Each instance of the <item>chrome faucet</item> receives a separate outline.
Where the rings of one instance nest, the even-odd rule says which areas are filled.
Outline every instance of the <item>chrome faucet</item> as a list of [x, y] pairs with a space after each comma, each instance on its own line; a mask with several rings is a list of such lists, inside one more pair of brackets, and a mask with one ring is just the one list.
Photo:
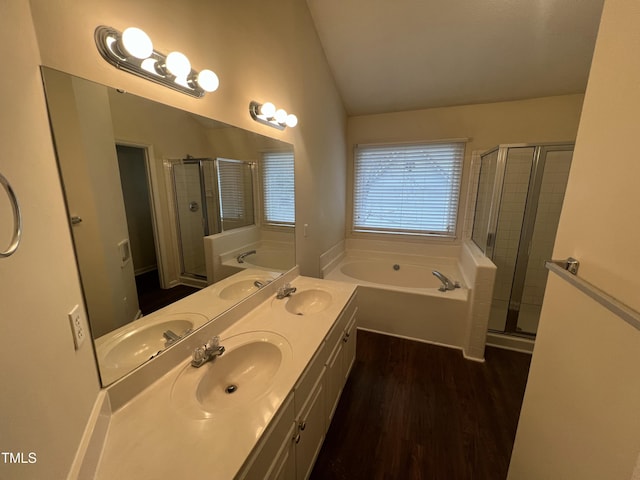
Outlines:
[[296, 292], [296, 287], [291, 287], [289, 283], [286, 283], [286, 284], [278, 289], [277, 292], [276, 298], [279, 299], [284, 299], [285, 297], [289, 297], [292, 294]]
[[181, 337], [182, 336], [178, 335], [171, 330], [168, 330], [162, 333], [165, 340], [165, 347], [167, 347], [171, 345], [180, 339]]
[[256, 250], [249, 250], [251, 251], [244, 252], [240, 254], [236, 257], [237, 262], [240, 263], [244, 263], [244, 259], [248, 256], [254, 254], [256, 254]]
[[195, 349], [192, 356], [191, 366], [198, 368], [207, 362], [215, 360], [217, 357], [222, 355], [225, 351], [225, 347], [218, 344], [220, 340], [218, 336], [215, 336], [205, 344]]
[[265, 282], [263, 282], [259, 280], [255, 280], [254, 282], [254, 286], [255, 286], [259, 289], [260, 289], [269, 284], [273, 280], [269, 280]]
[[165, 348], [168, 347], [193, 331], [190, 327], [189, 329], [185, 330], [183, 334], [181, 335], [176, 334], [176, 333], [171, 330], [168, 330], [162, 333], [165, 340]]
[[439, 288], [439, 291], [445, 292], [448, 291], [453, 290], [460, 287], [460, 282], [453, 282], [440, 272], [436, 270], [432, 271], [432, 273], [435, 276], [443, 283]]

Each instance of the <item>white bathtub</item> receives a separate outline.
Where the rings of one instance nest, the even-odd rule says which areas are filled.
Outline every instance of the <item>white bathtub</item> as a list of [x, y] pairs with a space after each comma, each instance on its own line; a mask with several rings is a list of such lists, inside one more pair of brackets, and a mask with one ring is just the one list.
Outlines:
[[[327, 279], [358, 284], [359, 327], [369, 330], [462, 349], [465, 343], [469, 310], [469, 290], [466, 286], [456, 258], [429, 257], [378, 252], [349, 252], [323, 276]], [[431, 273], [435, 269], [454, 281], [459, 281], [463, 287], [451, 291], [439, 292], [441, 282]]]

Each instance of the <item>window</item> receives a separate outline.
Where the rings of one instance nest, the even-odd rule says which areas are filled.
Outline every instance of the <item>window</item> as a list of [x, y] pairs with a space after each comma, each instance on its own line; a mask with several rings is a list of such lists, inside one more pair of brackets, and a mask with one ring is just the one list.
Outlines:
[[263, 215], [265, 223], [273, 225], [293, 226], [295, 222], [294, 170], [294, 156], [293, 152], [263, 152], [262, 165]]
[[360, 232], [402, 233], [454, 237], [456, 228], [456, 219], [465, 143], [435, 143], [433, 144], [373, 145], [358, 146], [355, 153], [353, 230]]
[[216, 159], [217, 168], [220, 214], [223, 231], [250, 225], [254, 223], [253, 189], [253, 176], [251, 163], [242, 161], [220, 158]]

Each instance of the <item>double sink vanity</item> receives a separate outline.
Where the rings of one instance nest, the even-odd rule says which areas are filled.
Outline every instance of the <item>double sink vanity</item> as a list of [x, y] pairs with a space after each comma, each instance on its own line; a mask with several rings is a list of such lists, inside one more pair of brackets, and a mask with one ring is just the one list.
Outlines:
[[[307, 479], [323, 441], [355, 357], [357, 308], [354, 285], [298, 276], [295, 270], [274, 280], [245, 300], [184, 338], [149, 362], [108, 387], [105, 392], [109, 411], [101, 415], [103, 438], [92, 442], [94, 452], [88, 450], [85, 457], [96, 459], [93, 471], [97, 479], [178, 479], [193, 475], [202, 478], [229, 479]], [[182, 310], [186, 317], [205, 313], [212, 287], [208, 287], [170, 306], [164, 314], [176, 322]], [[192, 351], [217, 336], [223, 353], [198, 367], [192, 366]], [[283, 291], [288, 296], [277, 295], [289, 281], [291, 288]]]
[[[307, 478], [320, 448], [355, 355], [356, 312], [355, 285], [300, 277], [295, 262], [294, 238], [293, 145], [65, 73], [42, 66], [47, 104], [81, 280], [102, 385], [70, 474], [70, 478], [178, 480], [189, 477], [219, 479]], [[274, 164], [293, 184], [284, 209], [285, 217], [266, 221], [267, 202], [258, 187]], [[203, 289], [160, 309], [144, 295], [147, 281], [166, 289], [181, 284]], [[292, 286], [277, 298], [277, 291], [288, 283]], [[237, 204], [237, 196], [225, 193], [243, 192], [243, 201]], [[204, 358], [193, 353], [206, 346]], [[276, 159], [265, 152], [278, 152]]]

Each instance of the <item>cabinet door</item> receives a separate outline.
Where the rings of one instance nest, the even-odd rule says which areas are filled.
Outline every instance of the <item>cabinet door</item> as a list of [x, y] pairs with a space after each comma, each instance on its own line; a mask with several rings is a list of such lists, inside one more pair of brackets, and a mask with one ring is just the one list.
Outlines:
[[[270, 424], [256, 447], [248, 459], [245, 466], [237, 476], [235, 480], [257, 480], [272, 479], [293, 480], [295, 476], [295, 470], [294, 449], [292, 439], [297, 427], [294, 408], [293, 395], [290, 394], [277, 416]], [[286, 472], [294, 471], [288, 474]]]
[[336, 408], [338, 404], [344, 381], [343, 372], [343, 342], [341, 337], [337, 343], [336, 343], [327, 363], [327, 368], [325, 374], [325, 400], [326, 406], [325, 410], [326, 420], [326, 429], [328, 430]]
[[296, 480], [306, 480], [310, 475], [316, 458], [321, 448], [324, 439], [325, 431], [325, 418], [323, 380], [322, 375], [304, 406], [298, 421], [298, 432], [295, 438], [296, 474]]
[[296, 480], [296, 474], [295, 447], [294, 441], [297, 430], [297, 425], [293, 423], [287, 436], [284, 440], [272, 465], [271, 469], [265, 477], [267, 480]]
[[342, 380], [345, 384], [354, 362], [356, 354], [357, 326], [357, 310], [356, 310], [345, 332], [343, 339], [343, 348], [344, 352], [342, 360]]

